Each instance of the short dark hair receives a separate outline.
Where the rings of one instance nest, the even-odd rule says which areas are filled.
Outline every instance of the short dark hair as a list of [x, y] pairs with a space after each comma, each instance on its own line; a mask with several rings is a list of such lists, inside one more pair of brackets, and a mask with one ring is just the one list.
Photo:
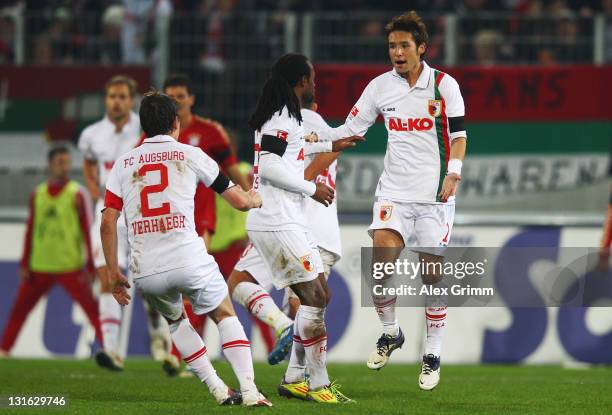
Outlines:
[[145, 94], [142, 100], [139, 112], [140, 120], [141, 125], [145, 133], [146, 137], [152, 137], [158, 135], [164, 135], [170, 133], [173, 128], [173, 124], [177, 116], [177, 109], [176, 102], [166, 95], [160, 92], [154, 90]]
[[128, 76], [122, 75], [116, 75], [107, 81], [105, 85], [105, 93], [108, 93], [109, 87], [116, 85], [125, 85], [128, 87], [129, 93], [132, 98], [136, 95], [138, 85], [136, 81]]
[[53, 161], [56, 156], [63, 154], [68, 154], [70, 153], [69, 148], [65, 145], [53, 145], [48, 151], [47, 155], [47, 159], [49, 163]]
[[163, 89], [164, 93], [167, 87], [185, 87], [189, 95], [193, 95], [193, 85], [191, 79], [187, 75], [181, 74], [172, 74], [164, 80]]
[[387, 35], [395, 31], [404, 31], [412, 34], [417, 47], [424, 43], [425, 45], [429, 44], [429, 39], [426, 26], [418, 14], [414, 11], [410, 11], [393, 18], [385, 27]]

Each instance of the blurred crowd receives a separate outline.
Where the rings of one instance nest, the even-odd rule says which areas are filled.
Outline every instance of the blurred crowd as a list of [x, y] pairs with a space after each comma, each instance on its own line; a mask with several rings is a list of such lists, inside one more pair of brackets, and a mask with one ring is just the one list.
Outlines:
[[[287, 12], [328, 11], [333, 18], [346, 24], [327, 24], [325, 16], [317, 21], [315, 46], [322, 52], [317, 59], [333, 61], [385, 62], [385, 50], [379, 46], [385, 42], [383, 16], [414, 8], [424, 16], [432, 36], [428, 59], [443, 63], [445, 23], [444, 14], [451, 11], [458, 16], [457, 63], [487, 65], [510, 63], [550, 64], [576, 62], [591, 62], [593, 58], [593, 16], [599, 13], [606, 15], [606, 61], [612, 61], [612, 0], [342, 0], [84, 0], [0, 1], [0, 63], [15, 63], [16, 14], [24, 15], [25, 39], [25, 62], [38, 65], [85, 63], [113, 63], [136, 64], [155, 63], [159, 44], [159, 32], [165, 19], [171, 17], [174, 45], [186, 40], [198, 46], [187, 47], [190, 56], [204, 69], [217, 73], [225, 69], [227, 51], [236, 38], [247, 43], [263, 38], [262, 49], [274, 51], [282, 46], [282, 26]], [[245, 20], [239, 16], [249, 16], [249, 11], [266, 11], [274, 17], [262, 24], [256, 19]], [[351, 12], [351, 18], [344, 20], [338, 12]]]

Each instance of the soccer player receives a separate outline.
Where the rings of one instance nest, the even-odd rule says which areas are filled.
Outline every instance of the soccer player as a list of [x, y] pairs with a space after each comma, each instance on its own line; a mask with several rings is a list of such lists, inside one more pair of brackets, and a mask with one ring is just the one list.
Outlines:
[[[101, 293], [99, 299], [99, 309], [100, 321], [103, 337], [103, 349], [96, 356], [97, 363], [101, 366], [115, 371], [123, 369], [123, 359], [120, 354], [119, 345], [122, 310], [112, 296], [109, 280], [109, 272], [103, 254], [99, 231], [103, 202], [100, 189], [104, 187], [109, 173], [116, 159], [137, 145], [140, 135], [140, 124], [138, 115], [131, 111], [137, 89], [136, 81], [128, 77], [119, 75], [110, 79], [105, 86], [105, 98], [106, 114], [104, 118], [84, 129], [79, 139], [78, 148], [83, 152], [84, 158], [83, 170], [85, 183], [95, 203], [95, 216], [91, 232], [93, 257], [96, 273], [101, 283]], [[127, 231], [123, 218], [118, 222], [119, 242], [119, 264], [124, 270], [127, 266]]]
[[[329, 379], [326, 367], [326, 351], [327, 339], [324, 315], [328, 299], [328, 290], [317, 245], [307, 227], [304, 212], [304, 199], [310, 196], [327, 207], [333, 200], [335, 191], [322, 183], [314, 183], [304, 179], [304, 149], [305, 133], [300, 112], [304, 96], [314, 96], [314, 69], [306, 57], [298, 54], [286, 54], [279, 58], [272, 67], [270, 76], [264, 86], [256, 108], [248, 124], [255, 130], [255, 147], [254, 188], [259, 190], [263, 201], [263, 208], [250, 211], [247, 220], [247, 228], [250, 239], [277, 288], [291, 287], [301, 301], [293, 326], [294, 338], [290, 363], [279, 388], [279, 395], [326, 403], [350, 402]], [[254, 306], [261, 307], [256, 301], [267, 298], [265, 293], [256, 294], [261, 289], [255, 282], [241, 290], [241, 297], [249, 299], [249, 308]], [[339, 141], [348, 147], [354, 145], [352, 137]], [[305, 378], [306, 366], [310, 375], [308, 383]]]
[[145, 95], [140, 107], [140, 119], [147, 138], [142, 145], [120, 157], [111, 171], [106, 185], [105, 204], [101, 227], [103, 247], [113, 284], [113, 295], [120, 305], [127, 305], [131, 298], [127, 290], [131, 286], [120, 270], [117, 253], [117, 221], [123, 211], [128, 228], [128, 237], [130, 249], [129, 264], [135, 284], [154, 308], [165, 317], [169, 324], [172, 339], [192, 371], [205, 383], [219, 404], [236, 403], [236, 396], [217, 375], [208, 358], [205, 345], [184, 315], [182, 295], [189, 297], [195, 313], [209, 315], [218, 327], [225, 355], [239, 380], [242, 400], [246, 406], [271, 406], [270, 402], [260, 393], [255, 385], [250, 345], [230, 301], [226, 285], [213, 258], [207, 253], [205, 244], [195, 231], [194, 214], [194, 198], [198, 182], [202, 182], [223, 196], [233, 207], [243, 210], [260, 207], [261, 199], [255, 191], [245, 192], [220, 172], [217, 164], [200, 149], [177, 142], [180, 129], [180, 122], [174, 100], [164, 94], [152, 92]]
[[[234, 151], [230, 145], [229, 135], [220, 123], [193, 114], [192, 109], [195, 102], [195, 97], [191, 80], [186, 75], [176, 74], [168, 77], [164, 82], [163, 89], [164, 93], [176, 101], [181, 125], [181, 129], [178, 139], [180, 143], [191, 145], [199, 148], [219, 164], [222, 170], [232, 182], [238, 184], [246, 191], [251, 187], [246, 177], [240, 170], [238, 160]], [[204, 240], [207, 247], [211, 245], [211, 236], [215, 233], [217, 219], [216, 212], [215, 192], [201, 183], [197, 187], [195, 198], [195, 214], [196, 231]], [[171, 376], [177, 374], [180, 368], [180, 358], [177, 349], [173, 345], [171, 353], [164, 362], [163, 368]], [[207, 315], [197, 315], [192, 312], [191, 305], [186, 301], [186, 312], [191, 323], [199, 334], [202, 335]], [[227, 264], [219, 264], [222, 270], [228, 267]], [[234, 262], [229, 267], [233, 268]]]
[[23, 254], [19, 269], [21, 283], [0, 344], [0, 355], [7, 355], [13, 346], [25, 319], [41, 297], [47, 293], [55, 284], [61, 285], [78, 304], [82, 307], [96, 331], [97, 340], [102, 341], [102, 335], [100, 330], [97, 305], [91, 291], [91, 284], [87, 272], [93, 272], [89, 235], [90, 219], [90, 201], [80, 185], [69, 178], [71, 167], [70, 153], [67, 147], [54, 147], [48, 153], [49, 180], [37, 186], [31, 196], [29, 216], [27, 223]]
[[[393, 69], [377, 77], [370, 82], [350, 112], [344, 125], [323, 134], [319, 138], [324, 140], [356, 134], [363, 135], [379, 116], [383, 117], [388, 133], [388, 142], [383, 171], [376, 190], [376, 199], [373, 209], [373, 221], [368, 231], [373, 238], [374, 262], [394, 262], [412, 234], [416, 238], [420, 260], [425, 263], [440, 262], [451, 235], [455, 206], [454, 194], [461, 178], [461, 169], [466, 147], [466, 133], [464, 125], [464, 105], [458, 84], [451, 76], [428, 66], [423, 59], [429, 41], [426, 27], [416, 12], [412, 11], [393, 18], [386, 28], [388, 39], [388, 50]], [[420, 389], [431, 390], [438, 384], [440, 377], [440, 360], [442, 337], [446, 324], [447, 307], [444, 299], [432, 297], [426, 299], [425, 313], [427, 333], [419, 383]], [[404, 337], [395, 315], [395, 296], [373, 297], [375, 307], [381, 321], [383, 332], [367, 362], [369, 368], [379, 370], [386, 365], [392, 352], [403, 345]], [[443, 284], [441, 275], [430, 273], [421, 275], [425, 284]]]
[[[293, 322], [299, 306], [299, 299], [290, 288], [286, 288], [284, 303], [290, 307], [289, 318], [282, 312], [269, 295], [273, 287], [272, 278], [266, 266], [255, 249], [251, 246], [247, 247], [235, 267], [228, 282], [233, 300], [244, 306], [254, 317], [275, 329], [277, 340], [276, 345], [267, 358], [271, 366], [282, 361], [290, 350], [293, 340]], [[324, 277], [328, 279], [332, 266], [339, 260], [341, 253], [339, 223], [338, 225], [336, 197], [328, 208], [308, 197], [305, 201], [305, 218], [317, 242], [317, 246], [322, 260]], [[321, 143], [306, 143], [304, 148], [305, 158], [305, 167], [304, 176], [306, 180], [320, 182], [335, 190], [338, 152], [326, 152]], [[305, 132], [315, 132], [331, 128], [316, 111], [317, 104], [313, 102], [314, 96], [307, 94], [302, 96], [302, 106], [301, 113]], [[335, 142], [337, 146], [342, 142]]]
[[[265, 264], [250, 243], [243, 252], [228, 281], [232, 298], [247, 309], [260, 322], [267, 324], [275, 330], [277, 339], [276, 347], [269, 353], [268, 362], [273, 365], [278, 363], [284, 359], [290, 348], [293, 340], [293, 321], [299, 305], [299, 298], [287, 287], [284, 303], [291, 302], [293, 311], [288, 319], [280, 310], [268, 294], [273, 288], [272, 279]], [[328, 208], [309, 198], [305, 200], [307, 222], [319, 231], [315, 236], [317, 240], [334, 241], [330, 244], [325, 242], [318, 244], [324, 268], [324, 274], [327, 279], [332, 265], [340, 258], [339, 237], [339, 230], [337, 219], [336, 198]], [[304, 149], [305, 165], [309, 163], [305, 170], [304, 175], [307, 180], [312, 181], [316, 179], [334, 189], [335, 187], [336, 159], [340, 153], [328, 152], [319, 145], [306, 142]], [[316, 112], [302, 107], [301, 112], [303, 118], [304, 130], [311, 132], [321, 128], [330, 128]], [[335, 226], [321, 233], [323, 227], [318, 224], [330, 225], [326, 220], [331, 215], [336, 215]], [[317, 107], [312, 101], [308, 102], [310, 98], [302, 96], [303, 104], [309, 107]], [[333, 246], [334, 254], [321, 246]], [[323, 150], [322, 154], [316, 153]]]
[[[329, 278], [332, 267], [341, 259], [341, 241], [337, 210], [337, 194], [333, 201], [327, 208], [311, 199], [306, 199], [306, 219], [317, 242], [324, 269], [325, 279]], [[323, 183], [335, 190], [337, 170], [337, 160], [340, 154], [339, 152], [324, 152], [319, 154], [313, 153], [305, 156], [305, 179]], [[303, 107], [301, 111], [306, 132], [316, 132], [332, 129], [317, 112], [318, 106], [312, 98], [310, 101], [303, 99]], [[289, 309], [289, 316], [294, 319], [299, 305], [299, 299], [290, 289], [286, 289], [286, 302]]]

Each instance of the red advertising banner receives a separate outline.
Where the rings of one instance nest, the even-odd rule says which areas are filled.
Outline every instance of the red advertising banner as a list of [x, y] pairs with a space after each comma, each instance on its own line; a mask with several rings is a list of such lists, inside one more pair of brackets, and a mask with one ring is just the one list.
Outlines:
[[8, 82], [7, 94], [10, 99], [37, 99], [41, 100], [63, 98], [89, 93], [101, 93], [107, 80], [116, 75], [126, 75], [135, 79], [138, 83], [140, 92], [149, 91], [151, 84], [150, 68], [142, 66], [51, 66], [47, 67], [41, 66], [0, 66], [0, 81]]
[[[612, 106], [608, 101], [612, 95], [612, 66], [560, 66], [547, 68], [535, 67], [505, 67], [485, 68], [477, 67], [456, 68], [446, 71], [458, 81], [466, 104], [466, 120], [470, 122], [505, 121], [549, 121], [612, 120]], [[389, 70], [390, 66], [376, 65], [351, 65], [321, 64], [316, 66], [317, 98], [322, 115], [330, 119], [344, 119], [370, 80]]]

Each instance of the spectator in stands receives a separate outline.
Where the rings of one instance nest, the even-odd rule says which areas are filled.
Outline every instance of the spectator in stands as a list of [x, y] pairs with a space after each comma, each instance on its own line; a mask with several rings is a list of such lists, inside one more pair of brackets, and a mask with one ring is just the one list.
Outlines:
[[485, 66], [492, 66], [498, 64], [501, 59], [501, 51], [502, 35], [498, 32], [494, 30], [481, 30], [473, 37], [473, 49], [475, 61], [474, 64]]
[[559, 16], [557, 24], [556, 38], [558, 42], [555, 48], [555, 54], [559, 62], [566, 63], [590, 63], [592, 60], [592, 42], [581, 42], [581, 32], [578, 20], [574, 12], [567, 9]]
[[[172, 4], [170, 0], [123, 0], [123, 4], [125, 11], [125, 16], [122, 28], [122, 49], [123, 63], [134, 64], [143, 64], [147, 63], [149, 54], [146, 52], [147, 36], [155, 36], [159, 18], [163, 18], [171, 15], [173, 10]], [[155, 55], [157, 51], [152, 51], [150, 55]]]
[[124, 20], [125, 10], [121, 5], [110, 5], [104, 12], [102, 19], [102, 40], [100, 54], [100, 63], [107, 64], [116, 63], [121, 61], [121, 31]]
[[69, 178], [71, 163], [70, 153], [67, 147], [53, 147], [48, 154], [49, 180], [37, 186], [30, 198], [30, 208], [25, 237], [23, 254], [19, 269], [19, 276], [21, 280], [14, 305], [10, 313], [0, 346], [0, 356], [8, 355], [28, 315], [40, 299], [56, 284], [61, 285], [85, 312], [96, 331], [97, 338], [101, 343], [102, 339], [100, 328], [97, 303], [92, 294], [90, 276], [93, 271], [93, 265], [89, 235], [91, 208], [89, 198], [79, 184]]

